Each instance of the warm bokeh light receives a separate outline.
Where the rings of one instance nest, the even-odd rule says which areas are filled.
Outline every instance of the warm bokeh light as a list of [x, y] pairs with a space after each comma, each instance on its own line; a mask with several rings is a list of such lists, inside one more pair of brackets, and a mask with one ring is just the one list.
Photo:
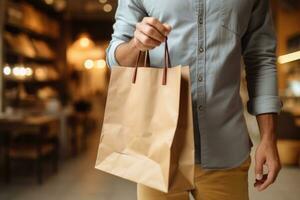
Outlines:
[[112, 10], [112, 5], [110, 4], [106, 4], [103, 6], [103, 10], [106, 12], [111, 12]]
[[35, 79], [41, 81], [43, 81], [47, 79], [47, 74], [46, 70], [45, 70], [41, 67], [39, 67], [35, 69]]
[[14, 75], [16, 78], [25, 77], [25, 76], [29, 77], [33, 75], [33, 71], [32, 68], [28, 67], [25, 67], [21, 65], [19, 65], [12, 67], [8, 65], [6, 65], [3, 69], [3, 71], [4, 75], [8, 76], [10, 75]]
[[96, 67], [99, 68], [105, 68], [106, 66], [106, 61], [103, 59], [99, 59], [101, 60], [97, 60], [96, 63]]
[[278, 57], [278, 62], [281, 64], [283, 64], [291, 62], [298, 60], [300, 60], [300, 51], [296, 51], [296, 52], [284, 55]]
[[33, 70], [31, 68], [27, 67], [25, 68], [26, 72], [26, 76], [32, 76], [33, 72]]
[[107, 2], [107, 0], [99, 0], [99, 3], [103, 3], [103, 4]]
[[51, 5], [54, 3], [54, 0], [44, 0], [46, 4]]
[[3, 73], [8, 76], [9, 75], [10, 75], [12, 70], [11, 69], [9, 66], [5, 66], [3, 69]]
[[16, 66], [18, 67], [14, 67], [12, 71], [14, 76], [18, 77], [19, 78], [27, 76], [26, 75], [26, 68], [22, 66]]
[[80, 37], [79, 43], [80, 41], [80, 45], [84, 48], [87, 48], [90, 44], [91, 43], [89, 38], [87, 37], [82, 37], [81, 39]]
[[67, 59], [69, 64], [73, 65], [76, 69], [80, 70], [85, 69], [90, 69], [94, 67], [95, 66], [96, 68], [96, 62], [92, 65], [91, 61], [85, 62], [88, 60], [96, 61], [100, 59], [104, 59], [105, 57], [105, 49], [106, 47], [99, 43], [95, 43], [90, 37], [88, 33], [82, 33], [77, 40], [72, 43], [68, 48], [67, 53]]
[[84, 63], [84, 67], [87, 69], [92, 69], [94, 66], [94, 61], [90, 59], [87, 59]]

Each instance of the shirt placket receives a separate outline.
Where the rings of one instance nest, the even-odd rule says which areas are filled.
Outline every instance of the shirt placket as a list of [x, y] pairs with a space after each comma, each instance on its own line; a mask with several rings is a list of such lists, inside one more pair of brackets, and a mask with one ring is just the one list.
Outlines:
[[205, 164], [206, 156], [207, 156], [206, 149], [205, 140], [206, 142], [206, 132], [204, 126], [204, 113], [206, 108], [205, 103], [205, 82], [206, 78], [205, 59], [206, 50], [205, 45], [205, 0], [197, 0], [198, 2], [198, 30], [197, 63], [197, 105], [198, 123], [200, 134], [200, 142], [201, 154], [200, 158], [201, 164]]

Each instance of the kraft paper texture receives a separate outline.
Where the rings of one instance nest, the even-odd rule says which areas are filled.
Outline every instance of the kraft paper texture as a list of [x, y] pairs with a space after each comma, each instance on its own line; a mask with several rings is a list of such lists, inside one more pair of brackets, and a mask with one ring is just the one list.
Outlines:
[[167, 84], [162, 86], [163, 68], [139, 67], [137, 73], [136, 82], [132, 84], [132, 77], [134, 72], [134, 68], [128, 67], [112, 67], [104, 118], [96, 163], [95, 167], [100, 170], [131, 181], [165, 192], [191, 190], [194, 186], [194, 144], [193, 127], [191, 95], [189, 71], [189, 67], [176, 66], [168, 69], [167, 74]]

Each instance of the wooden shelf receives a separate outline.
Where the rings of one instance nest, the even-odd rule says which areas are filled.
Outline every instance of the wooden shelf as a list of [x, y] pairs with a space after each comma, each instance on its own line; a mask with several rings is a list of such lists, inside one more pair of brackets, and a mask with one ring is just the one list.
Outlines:
[[[63, 68], [66, 62], [65, 58], [56, 52], [61, 52], [66, 48], [60, 37], [59, 33], [62, 26], [63, 18], [63, 12], [58, 12], [51, 6], [46, 4], [44, 0], [4, 0], [7, 2], [6, 6], [9, 6], [10, 2], [12, 7], [16, 3], [16, 9], [18, 8], [18, 4], [23, 5], [28, 3], [31, 7], [28, 6], [24, 8], [24, 12], [26, 9], [35, 9], [38, 16], [42, 16], [46, 18], [36, 19], [40, 22], [32, 25], [38, 25], [39, 29], [34, 29], [29, 27], [30, 21], [27, 22], [28, 26], [22, 23], [14, 23], [14, 19], [12, 16], [9, 21], [7, 11], [8, 7], [0, 7], [0, 32], [3, 36], [6, 32], [12, 34], [7, 36], [13, 37], [20, 34], [20, 41], [24, 40], [23, 43], [29, 47], [18, 46], [18, 42], [13, 41], [9, 43], [8, 39], [0, 41], [0, 65], [4, 66], [6, 63], [12, 66], [19, 64], [23, 64], [32, 68], [39, 67], [53, 67], [59, 74], [56, 80], [48, 80], [42, 81], [36, 80], [34, 75], [28, 79], [23, 80], [17, 79], [12, 76], [3, 76], [0, 84], [4, 87], [1, 92], [1, 86], [0, 89], [0, 107], [2, 101], [6, 98], [13, 98], [8, 92], [12, 89], [18, 89], [22, 84], [31, 95], [36, 95], [39, 89], [46, 87], [52, 87], [56, 92], [62, 101], [65, 95], [64, 84], [65, 80], [63, 76], [64, 74], [59, 72], [64, 70]], [[37, 49], [39, 42], [44, 43], [53, 51], [53, 55], [46, 52], [40, 52], [43, 48]], [[23, 34], [31, 40], [36, 40], [31, 47], [25, 41]], [[40, 56], [31, 57], [31, 55], [42, 55]], [[41, 57], [44, 55], [50, 57]], [[1, 17], [6, 20], [1, 20]], [[8, 97], [4, 95], [9, 94]], [[13, 38], [8, 38], [12, 40]]]
[[300, 100], [300, 96], [296, 96], [292, 95], [293, 96], [280, 96], [281, 99], [291, 99]]
[[[21, 63], [19, 62], [27, 63], [31, 63], [48, 64], [54, 64], [56, 62], [55, 59], [50, 58], [36, 57], [29, 57], [25, 55], [21, 55], [21, 54], [16, 52], [12, 50], [8, 50], [8, 48], [6, 52], [7, 56], [11, 56], [17, 59], [14, 59], [15, 63]], [[9, 59], [6, 60], [8, 61], [6, 62], [11, 63]]]
[[34, 38], [44, 40], [48, 42], [50, 41], [51, 42], [55, 40], [57, 40], [58, 39], [52, 36], [40, 33], [34, 31], [29, 28], [14, 24], [8, 22], [4, 25], [6, 26], [6, 30], [10, 32], [16, 33], [20, 33], [21, 32], [26, 34], [32, 38]]
[[55, 84], [61, 82], [61, 80], [47, 80], [41, 81], [33, 79], [27, 79], [23, 80], [19, 79], [5, 78], [5, 81], [8, 82], [13, 82], [30, 83], [45, 84]]
[[40, 0], [11, 0], [19, 3], [24, 2], [26, 2], [32, 5], [39, 10], [43, 11], [43, 12], [48, 14], [49, 15], [53, 18], [59, 19], [62, 15], [61, 12], [56, 11], [53, 7], [45, 3], [44, 1]]

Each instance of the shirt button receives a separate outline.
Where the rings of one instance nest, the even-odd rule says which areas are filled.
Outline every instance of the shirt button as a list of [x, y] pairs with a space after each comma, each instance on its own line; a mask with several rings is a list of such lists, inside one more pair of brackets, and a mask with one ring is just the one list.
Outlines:
[[199, 24], [202, 25], [203, 23], [203, 21], [201, 17], [199, 20]]
[[200, 54], [201, 53], [205, 51], [204, 50], [201, 46], [199, 49]]
[[203, 106], [201, 105], [199, 105], [198, 108], [200, 111], [202, 110]]
[[198, 76], [198, 81], [201, 82], [203, 81], [203, 77], [200, 73]]

